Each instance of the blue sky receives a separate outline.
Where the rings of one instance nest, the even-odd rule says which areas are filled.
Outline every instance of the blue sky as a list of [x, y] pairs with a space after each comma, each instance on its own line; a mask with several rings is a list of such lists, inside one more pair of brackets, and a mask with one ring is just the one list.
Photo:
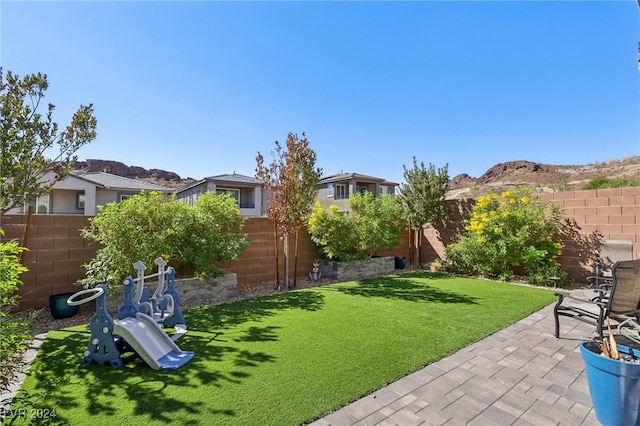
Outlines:
[[98, 138], [77, 152], [79, 159], [107, 159], [147, 168], [158, 168], [195, 178], [234, 172], [254, 176], [258, 150], [270, 161], [275, 139], [284, 142], [289, 132], [306, 134], [326, 175], [353, 171], [403, 183], [403, 165], [411, 166], [413, 159], [440, 167], [448, 164], [451, 178], [463, 172], [477, 178], [498, 162], [525, 160], [550, 164], [586, 164], [640, 154], [640, 75], [636, 61], [640, 36], [640, 9], [635, 0], [591, 2], [568, 1], [448, 2], [126, 2], [41, 2], [4, 0], [0, 3], [1, 37], [0, 63], [4, 70], [20, 74], [47, 72], [50, 86], [45, 100], [56, 105], [55, 121], [65, 125], [80, 104], [93, 103], [98, 121]]

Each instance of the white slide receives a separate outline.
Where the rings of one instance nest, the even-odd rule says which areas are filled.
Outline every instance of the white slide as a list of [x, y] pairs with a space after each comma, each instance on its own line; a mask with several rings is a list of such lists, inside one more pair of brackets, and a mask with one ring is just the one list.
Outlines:
[[141, 313], [137, 313], [135, 318], [131, 317], [120, 320], [115, 323], [113, 334], [122, 337], [127, 343], [149, 366], [155, 370], [174, 370], [180, 368], [193, 358], [195, 352], [188, 352], [182, 351], [157, 323], [148, 315]]

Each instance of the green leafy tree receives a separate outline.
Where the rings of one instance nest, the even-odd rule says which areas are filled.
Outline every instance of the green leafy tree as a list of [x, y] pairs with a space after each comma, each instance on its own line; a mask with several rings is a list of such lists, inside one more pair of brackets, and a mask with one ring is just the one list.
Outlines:
[[420, 263], [419, 242], [420, 232], [425, 224], [440, 224], [448, 213], [445, 203], [446, 195], [449, 189], [448, 165], [437, 169], [431, 163], [427, 169], [423, 162], [418, 165], [417, 160], [413, 156], [413, 167], [409, 169], [403, 165], [405, 183], [401, 185], [399, 197], [403, 206], [405, 215], [414, 234], [414, 262]]
[[[292, 232], [295, 236], [296, 244], [295, 248], [294, 281], [296, 287], [299, 233], [311, 211], [317, 192], [316, 187], [323, 170], [315, 167], [316, 159], [316, 154], [310, 147], [306, 135], [302, 132], [302, 139], [298, 138], [297, 134], [288, 133], [285, 151], [277, 140], [271, 165], [265, 165], [263, 156], [259, 153], [256, 157], [256, 176], [261, 182], [266, 193], [267, 201], [265, 209], [268, 216], [273, 220], [276, 227], [274, 233], [276, 252], [278, 252], [278, 228], [283, 233], [284, 271], [284, 288], [288, 291], [289, 249], [289, 237]], [[277, 255], [276, 257], [276, 272], [279, 268]], [[277, 279], [279, 288], [279, 276], [277, 271]]]
[[357, 193], [350, 198], [350, 206], [351, 210], [350, 214], [356, 218], [357, 228], [357, 233], [359, 237], [361, 250], [369, 256], [374, 255], [376, 251], [382, 248], [393, 249], [401, 243], [400, 235], [406, 228], [406, 224], [403, 219], [403, 207], [396, 197], [388, 194], [375, 197], [372, 192], [367, 191], [363, 194]]
[[97, 215], [91, 219], [89, 226], [81, 230], [81, 236], [101, 244], [94, 259], [84, 266], [88, 275], [78, 283], [88, 287], [103, 283], [112, 288], [120, 285], [122, 279], [132, 274], [132, 264], [139, 260], [149, 267], [155, 258], [161, 256], [175, 269], [184, 264], [193, 265], [196, 275], [202, 280], [210, 276], [215, 276], [221, 272], [212, 262], [237, 259], [238, 254], [247, 247], [249, 242], [244, 230], [245, 219], [240, 217], [236, 202], [230, 195], [209, 192], [200, 196], [193, 207], [158, 192], [142, 192], [124, 201], [111, 203], [100, 209]]
[[[16, 317], [11, 314], [11, 309], [18, 305], [18, 299], [17, 290], [22, 284], [19, 276], [28, 270], [20, 263], [20, 254], [26, 249], [20, 246], [14, 241], [0, 243], [0, 391], [6, 390], [14, 374], [22, 364], [22, 352], [27, 349], [27, 342], [33, 336], [30, 317]], [[0, 235], [3, 235], [2, 229]]]
[[[25, 194], [36, 196], [48, 193], [56, 182], [66, 177], [73, 168], [76, 158], [74, 154], [79, 148], [95, 139], [97, 122], [93, 114], [93, 105], [81, 106], [74, 114], [70, 124], [61, 131], [53, 119], [54, 105], [49, 102], [45, 116], [39, 114], [38, 109], [48, 87], [47, 75], [39, 73], [26, 75], [22, 78], [8, 71], [5, 78], [0, 67], [0, 215], [5, 213], [10, 209], [24, 205]], [[54, 175], [53, 180], [44, 183], [39, 181], [47, 171], [53, 171]]]
[[370, 191], [363, 194], [354, 194], [350, 200], [350, 211], [341, 213], [336, 205], [332, 205], [325, 210], [318, 201], [308, 219], [307, 225], [312, 241], [321, 253], [331, 260], [348, 261], [370, 258], [377, 250], [384, 248], [393, 249], [401, 243], [400, 236], [406, 225], [403, 219], [403, 208], [393, 195], [383, 195], [376, 198]]
[[489, 277], [496, 277], [506, 280], [520, 270], [524, 272], [532, 283], [550, 283], [550, 276], [559, 276], [564, 283], [567, 275], [556, 259], [562, 252], [563, 245], [559, 241], [559, 228], [563, 215], [563, 207], [531, 195], [531, 189], [523, 188], [516, 191], [506, 191], [501, 194], [490, 194], [478, 198], [469, 218], [465, 222], [466, 234], [459, 237], [458, 241], [446, 247], [447, 261], [455, 271], [471, 274], [478, 274]]

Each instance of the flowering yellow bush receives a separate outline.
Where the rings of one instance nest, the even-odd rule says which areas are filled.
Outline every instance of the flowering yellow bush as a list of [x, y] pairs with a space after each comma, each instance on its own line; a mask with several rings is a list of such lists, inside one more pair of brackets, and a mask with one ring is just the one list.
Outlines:
[[327, 210], [317, 201], [307, 222], [307, 226], [312, 241], [321, 253], [331, 260], [340, 260], [344, 261], [368, 258], [377, 250], [384, 248], [393, 249], [401, 242], [399, 236], [407, 224], [402, 219], [402, 206], [393, 196], [387, 195], [374, 197], [372, 193], [368, 192], [364, 194], [354, 194], [350, 201], [350, 212], [339, 212], [339, 208], [335, 205], [331, 205]]
[[494, 194], [479, 197], [469, 217], [465, 222], [466, 234], [459, 237], [458, 241], [447, 248], [447, 258], [454, 270], [465, 273], [478, 274], [506, 279], [518, 269], [523, 269], [528, 276], [530, 281], [548, 283], [550, 275], [566, 279], [566, 272], [561, 269], [557, 259], [561, 255], [563, 246], [558, 240], [558, 229], [562, 216], [562, 208], [554, 204], [532, 196], [530, 189], [519, 189], [515, 191], [507, 190], [500, 195]]

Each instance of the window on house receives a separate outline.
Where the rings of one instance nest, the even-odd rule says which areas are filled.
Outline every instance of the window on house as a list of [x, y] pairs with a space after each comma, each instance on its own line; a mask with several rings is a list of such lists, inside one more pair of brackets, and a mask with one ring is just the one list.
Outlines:
[[335, 199], [343, 199], [347, 198], [347, 194], [348, 194], [347, 190], [346, 185], [342, 185], [338, 184], [335, 189]]
[[333, 183], [331, 183], [327, 185], [327, 197], [333, 197], [334, 195], [334, 187]]
[[239, 207], [240, 203], [240, 193], [239, 189], [238, 189], [217, 188], [216, 191], [217, 194], [225, 194], [229, 195], [236, 200], [236, 202]]
[[45, 194], [36, 197], [32, 195], [27, 196], [24, 208], [25, 208], [25, 214], [28, 210], [28, 207], [31, 206], [35, 214], [46, 214], [50, 213], [50, 194]]
[[85, 204], [85, 193], [83, 192], [76, 192], [76, 209], [79, 210], [84, 210]]
[[119, 197], [119, 201], [122, 201], [130, 198], [134, 195], [128, 194], [120, 194]]
[[357, 190], [361, 195], [364, 195], [368, 190], [369, 189], [365, 186], [359, 186], [358, 185]]

